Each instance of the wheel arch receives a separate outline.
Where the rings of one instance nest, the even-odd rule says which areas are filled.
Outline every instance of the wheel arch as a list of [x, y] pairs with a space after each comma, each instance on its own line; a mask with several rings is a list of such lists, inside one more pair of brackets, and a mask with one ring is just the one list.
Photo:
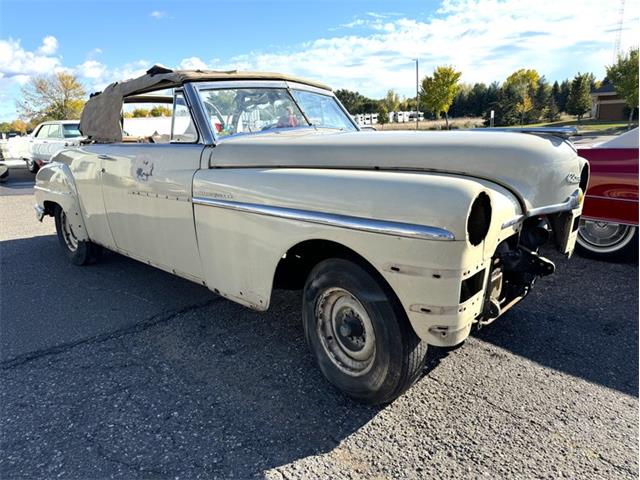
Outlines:
[[370, 261], [350, 247], [336, 241], [319, 238], [314, 238], [301, 241], [291, 246], [281, 257], [275, 269], [271, 292], [276, 289], [298, 290], [303, 288], [309, 274], [318, 263], [331, 258], [339, 258], [351, 261], [363, 268], [377, 280], [385, 292], [390, 298], [395, 309], [404, 313], [400, 300], [391, 286], [382, 274]]

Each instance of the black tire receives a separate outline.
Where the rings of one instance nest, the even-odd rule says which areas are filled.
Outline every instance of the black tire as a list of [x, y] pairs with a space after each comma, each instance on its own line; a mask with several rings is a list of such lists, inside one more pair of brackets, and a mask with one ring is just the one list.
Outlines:
[[64, 211], [60, 207], [56, 207], [54, 215], [57, 234], [59, 242], [70, 262], [79, 266], [95, 263], [100, 257], [102, 253], [102, 247], [89, 241], [84, 241], [76, 239], [73, 231], [73, 227], [69, 226], [69, 222]]
[[577, 236], [576, 247], [576, 251], [582, 256], [598, 260], [615, 261], [626, 261], [633, 260], [638, 258], [638, 227], [607, 222], [597, 222], [581, 221]]
[[[427, 346], [414, 332], [405, 313], [395, 295], [377, 274], [351, 261], [343, 259], [328, 259], [317, 264], [309, 274], [303, 291], [303, 323], [306, 339], [320, 369], [329, 382], [348, 395], [369, 404], [383, 404], [393, 401], [416, 381], [423, 370]], [[333, 302], [330, 309], [332, 318], [327, 318], [325, 309], [327, 302]], [[351, 355], [358, 355], [367, 360], [355, 359]]]
[[29, 172], [36, 174], [39, 170], [39, 167], [37, 163], [32, 159], [26, 159], [27, 169], [28, 167]]

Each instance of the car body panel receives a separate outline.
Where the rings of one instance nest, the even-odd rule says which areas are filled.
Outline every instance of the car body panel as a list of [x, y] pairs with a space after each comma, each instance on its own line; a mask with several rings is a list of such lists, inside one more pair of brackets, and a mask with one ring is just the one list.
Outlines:
[[589, 186], [586, 196], [583, 217], [587, 219], [638, 225], [638, 173], [638, 148], [607, 148], [588, 148], [579, 150], [579, 155], [589, 160], [591, 171]]

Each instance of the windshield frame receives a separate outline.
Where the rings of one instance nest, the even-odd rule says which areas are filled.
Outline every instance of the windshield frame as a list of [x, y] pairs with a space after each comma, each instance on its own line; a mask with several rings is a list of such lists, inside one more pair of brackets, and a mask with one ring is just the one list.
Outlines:
[[[207, 112], [204, 103], [203, 93], [209, 90], [242, 89], [247, 88], [256, 89], [260, 88], [281, 89], [286, 90], [289, 96], [298, 108], [308, 124], [286, 129], [288, 131], [303, 129], [325, 129], [330, 127], [315, 126], [311, 123], [304, 110], [293, 94], [292, 90], [299, 90], [319, 94], [328, 97], [333, 98], [339, 108], [353, 127], [356, 132], [361, 130], [355, 121], [331, 90], [327, 90], [312, 86], [300, 83], [281, 80], [265, 80], [261, 81], [251, 80], [236, 80], [234, 81], [225, 81], [195, 82], [192, 84], [195, 88], [200, 108], [202, 112]], [[220, 136], [210, 124], [208, 118], [205, 119], [213, 137], [213, 145], [217, 144], [223, 141], [227, 138], [237, 138], [238, 135]], [[259, 132], [246, 133], [242, 135], [250, 136], [268, 133], [273, 133], [273, 131]]]

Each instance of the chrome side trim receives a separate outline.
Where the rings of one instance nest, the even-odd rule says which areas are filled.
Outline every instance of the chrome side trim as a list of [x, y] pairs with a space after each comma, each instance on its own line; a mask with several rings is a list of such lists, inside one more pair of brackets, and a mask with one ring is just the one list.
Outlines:
[[580, 206], [580, 191], [579, 189], [569, 196], [569, 197], [565, 202], [539, 207], [529, 210], [523, 215], [519, 215], [507, 221], [502, 224], [502, 230], [516, 224], [525, 219], [536, 216], [544, 215], [566, 211], [570, 211]]
[[289, 208], [223, 200], [204, 197], [193, 197], [193, 204], [223, 208], [238, 211], [311, 223], [375, 233], [409, 238], [429, 240], [448, 241], [456, 240], [454, 234], [447, 230], [436, 227], [381, 220], [369, 219], [344, 215], [295, 209]]

